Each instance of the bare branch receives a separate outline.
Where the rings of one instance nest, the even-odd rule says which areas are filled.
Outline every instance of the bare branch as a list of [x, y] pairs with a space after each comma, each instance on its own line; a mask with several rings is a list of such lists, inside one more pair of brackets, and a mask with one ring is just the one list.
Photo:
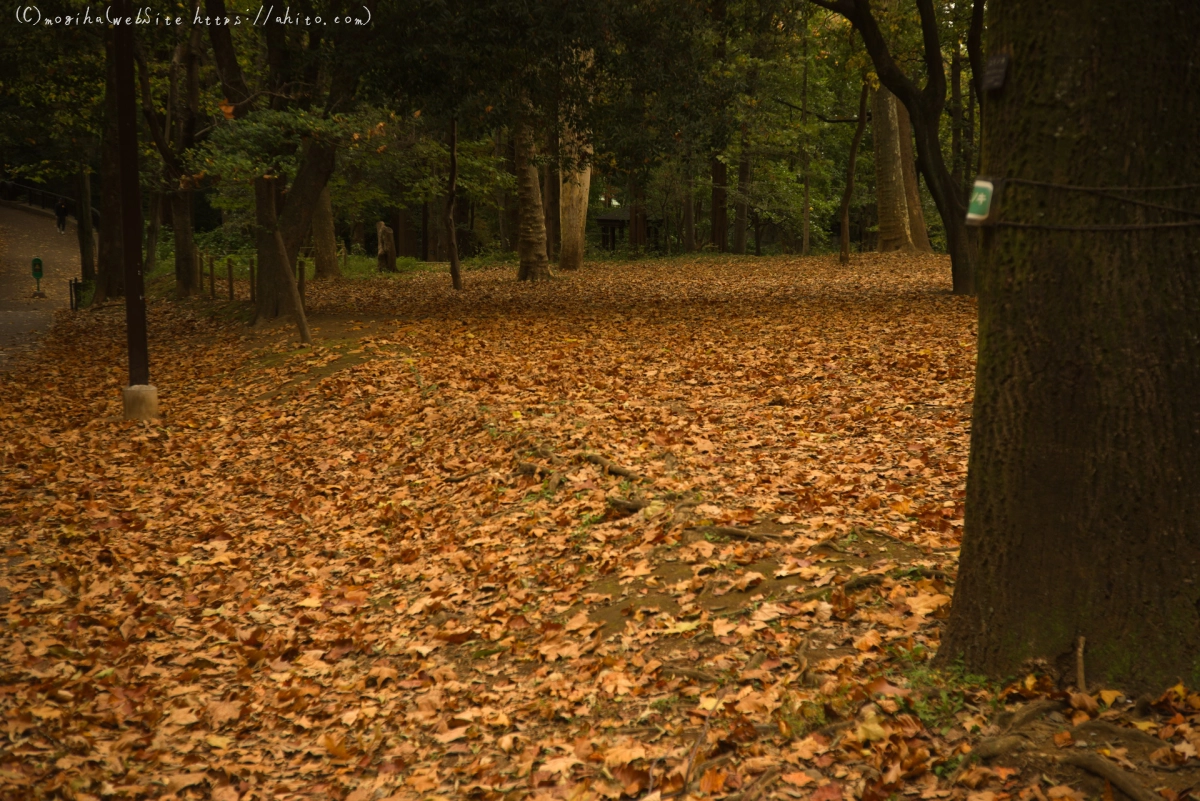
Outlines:
[[182, 174], [182, 169], [175, 154], [170, 147], [159, 124], [153, 105], [153, 99], [147, 65], [140, 44], [135, 44], [135, 59], [141, 91], [143, 115], [146, 121], [148, 130], [168, 169], [177, 177]]

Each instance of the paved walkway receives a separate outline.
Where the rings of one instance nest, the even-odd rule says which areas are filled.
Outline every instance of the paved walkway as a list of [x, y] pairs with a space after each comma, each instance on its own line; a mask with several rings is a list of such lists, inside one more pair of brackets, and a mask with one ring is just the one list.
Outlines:
[[[15, 354], [36, 346], [39, 336], [47, 331], [52, 323], [54, 310], [69, 307], [68, 279], [80, 275], [78, 240], [74, 220], [69, 218], [65, 235], [59, 233], [53, 216], [14, 204], [0, 203], [0, 373]], [[42, 259], [44, 275], [41, 284], [47, 298], [32, 298], [35, 282], [31, 275], [31, 263], [35, 256]]]

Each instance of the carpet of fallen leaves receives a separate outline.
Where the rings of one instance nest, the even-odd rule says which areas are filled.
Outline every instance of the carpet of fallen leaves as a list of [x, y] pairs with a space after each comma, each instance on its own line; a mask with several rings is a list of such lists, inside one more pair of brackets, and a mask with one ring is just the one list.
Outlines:
[[[124, 310], [113, 306], [61, 317], [41, 348], [0, 378], [0, 605], [5, 613], [0, 668], [0, 792], [11, 798], [411, 799], [790, 798], [879, 801], [893, 795], [987, 801], [1083, 798], [1034, 764], [992, 768], [964, 757], [981, 743], [1002, 755], [1022, 751], [1004, 738], [1006, 703], [1038, 702], [1050, 748], [1088, 743], [1082, 727], [1116, 719], [1120, 694], [1063, 693], [1048, 677], [1031, 675], [1006, 688], [929, 669], [953, 586], [962, 516], [974, 357], [974, 301], [950, 295], [945, 258], [863, 256], [845, 270], [829, 259], [683, 259], [593, 266], [539, 286], [515, 283], [511, 266], [471, 271], [460, 295], [438, 274], [307, 286], [317, 346], [301, 350], [287, 326], [247, 330], [230, 304], [158, 301], [150, 305], [152, 368], [165, 418], [154, 425], [120, 421]], [[1150, 710], [1158, 762], [1177, 766], [1195, 756], [1189, 725], [1200, 701], [1179, 688]]]

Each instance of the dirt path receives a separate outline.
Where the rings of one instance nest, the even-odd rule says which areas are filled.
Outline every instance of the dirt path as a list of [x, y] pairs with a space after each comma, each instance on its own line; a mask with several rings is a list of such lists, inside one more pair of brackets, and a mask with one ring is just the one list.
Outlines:
[[[17, 354], [28, 350], [37, 344], [39, 335], [45, 332], [52, 323], [54, 310], [69, 307], [67, 279], [79, 275], [78, 242], [73, 221], [69, 221], [66, 234], [59, 234], [53, 217], [18, 205], [0, 204], [0, 371], [4, 370]], [[41, 284], [47, 298], [32, 298], [35, 283], [31, 275], [31, 263], [35, 256], [43, 260], [44, 275]]]

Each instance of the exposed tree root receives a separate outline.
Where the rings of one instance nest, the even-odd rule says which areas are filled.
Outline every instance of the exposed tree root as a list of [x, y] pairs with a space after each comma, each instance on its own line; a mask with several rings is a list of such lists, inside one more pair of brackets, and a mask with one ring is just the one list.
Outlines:
[[971, 755], [979, 760], [988, 760], [1011, 753], [1026, 750], [1030, 745], [1029, 741], [1024, 737], [1016, 735], [1007, 735], [984, 739], [971, 750]]
[[1076, 727], [1072, 732], [1078, 740], [1090, 734], [1094, 736], [1106, 736], [1112, 739], [1118, 739], [1148, 746], [1157, 749], [1164, 747], [1170, 747], [1168, 743], [1148, 733], [1135, 728], [1128, 728], [1103, 720], [1089, 720]]
[[483, 468], [463, 475], [448, 477], [444, 477], [443, 480], [446, 483], [460, 483], [480, 474], [487, 472], [488, 468]]
[[[866, 575], [853, 577], [840, 586], [843, 592], [848, 593], [854, 592], [882, 583], [884, 576], [879, 574]], [[801, 602], [818, 598], [833, 590], [836, 586], [827, 586], [805, 592], [794, 597], [793, 601]]]
[[630, 515], [634, 514], [650, 505], [650, 501], [642, 499], [628, 499], [616, 497], [610, 497], [606, 499], [609, 506], [618, 511]]
[[1015, 712], [1004, 731], [1012, 732], [1045, 715], [1063, 709], [1065, 705], [1061, 700], [1042, 700], [1024, 706]]
[[734, 796], [730, 797], [730, 801], [758, 801], [782, 775], [782, 771], [777, 768], [773, 768], [764, 773], [752, 783], [738, 796]]
[[775, 536], [753, 532], [746, 529], [724, 526], [700, 526], [693, 530], [714, 535], [761, 542], [775, 542], [781, 539]]
[[1147, 787], [1132, 774], [1110, 761], [1091, 753], [1068, 752], [1059, 757], [1060, 761], [1085, 770], [1109, 781], [1134, 801], [1161, 801], [1161, 796]]
[[633, 481], [640, 481], [643, 477], [633, 470], [618, 465], [598, 454], [590, 453], [581, 454], [582, 459], [598, 466], [602, 468], [609, 473], [627, 478]]
[[660, 670], [661, 674], [684, 678], [689, 678], [698, 681], [713, 683], [719, 683], [719, 678], [701, 670], [682, 667], [670, 666], [663, 666]]

